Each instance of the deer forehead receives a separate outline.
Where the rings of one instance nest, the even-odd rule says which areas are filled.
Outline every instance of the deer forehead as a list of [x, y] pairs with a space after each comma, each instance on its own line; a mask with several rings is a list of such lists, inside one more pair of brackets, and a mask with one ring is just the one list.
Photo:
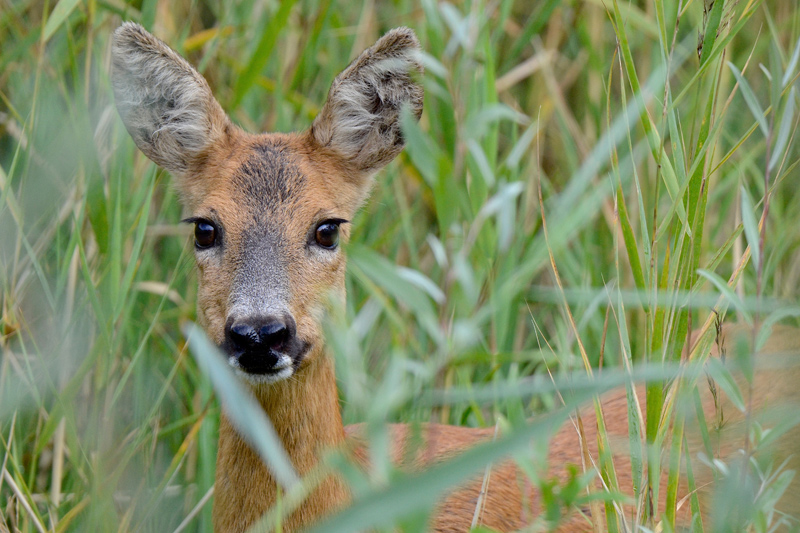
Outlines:
[[274, 135], [260, 135], [246, 141], [227, 152], [209, 153], [203, 173], [197, 181], [205, 184], [199, 195], [197, 186], [185, 192], [192, 216], [211, 218], [222, 224], [227, 232], [233, 233], [232, 237], [244, 236], [249, 232], [268, 229], [286, 236], [298, 232], [306, 232], [311, 224], [330, 218], [350, 218], [361, 202], [360, 189], [339, 172], [335, 165], [326, 161], [324, 154], [315, 154], [294, 136]]
[[[213, 221], [222, 233], [222, 245], [212, 250], [198, 252], [197, 257], [201, 273], [200, 292], [212, 292], [227, 302], [227, 314], [246, 315], [264, 314], [287, 303], [305, 287], [318, 285], [323, 288], [335, 285], [343, 273], [341, 252], [320, 251], [308, 245], [316, 226], [328, 219], [350, 218], [359, 201], [356, 187], [324, 161], [324, 157], [310, 152], [296, 135], [251, 135], [228, 151], [219, 150], [209, 154], [205, 161], [205, 168], [197, 180], [207, 186], [201, 197], [190, 203], [191, 215]], [[348, 229], [342, 227], [342, 236], [346, 238]]]

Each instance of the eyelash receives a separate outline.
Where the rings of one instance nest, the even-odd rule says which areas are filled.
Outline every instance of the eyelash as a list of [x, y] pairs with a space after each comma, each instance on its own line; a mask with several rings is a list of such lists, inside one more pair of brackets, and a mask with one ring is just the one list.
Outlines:
[[314, 242], [316, 245], [324, 249], [332, 251], [338, 248], [339, 240], [339, 235], [340, 225], [346, 221], [339, 219], [327, 219], [318, 223], [315, 227], [313, 236]]
[[[219, 244], [221, 232], [219, 226], [214, 221], [201, 217], [193, 217], [182, 220], [182, 222], [188, 223], [192, 223], [196, 226], [194, 231], [195, 239], [195, 248], [198, 250], [207, 250], [214, 247]], [[201, 238], [198, 234], [201, 225], [205, 225], [209, 226], [212, 233], [210, 241], [206, 244], [201, 243]]]

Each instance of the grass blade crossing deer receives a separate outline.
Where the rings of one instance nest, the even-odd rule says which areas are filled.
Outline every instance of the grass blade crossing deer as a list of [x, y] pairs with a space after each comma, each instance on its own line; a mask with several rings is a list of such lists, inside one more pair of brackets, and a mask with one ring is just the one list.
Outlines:
[[[418, 118], [422, 111], [423, 89], [413, 79], [422, 69], [416, 55], [420, 45], [411, 29], [393, 29], [360, 56], [334, 80], [326, 103], [308, 131], [295, 134], [247, 134], [232, 123], [214, 98], [206, 81], [185, 59], [136, 24], [126, 23], [115, 31], [112, 44], [113, 82], [117, 108], [130, 135], [144, 154], [173, 175], [190, 223], [195, 225], [195, 252], [199, 277], [198, 318], [211, 340], [223, 350], [232, 366], [271, 419], [296, 469], [302, 474], [312, 470], [321, 450], [340, 445], [358, 432], [342, 425], [333, 364], [324, 344], [322, 321], [331, 295], [344, 301], [345, 259], [339, 244], [349, 236], [348, 222], [368, 195], [373, 175], [400, 152], [404, 144], [398, 117], [404, 107]], [[243, 531], [276, 503], [278, 485], [258, 457], [235, 431], [224, 413], [221, 418], [213, 525], [218, 532]], [[480, 519], [483, 525], [505, 531], [521, 528], [539, 513], [539, 495], [526, 493], [521, 475], [511, 462], [495, 468]], [[326, 479], [284, 525], [287, 531], [297, 530], [343, 506], [350, 498], [347, 487], [334, 476]], [[432, 527], [438, 531], [466, 531], [472, 521], [481, 480], [454, 492], [439, 505]], [[432, 425], [427, 427], [431, 460], [435, 461], [492, 436], [492, 430]], [[551, 441], [551, 462], [582, 464], [581, 446], [573, 427], [564, 427]], [[609, 435], [627, 436], [625, 392], [609, 395], [603, 399]], [[795, 331], [781, 328], [762, 352], [796, 352], [800, 341]], [[585, 517], [576, 512], [559, 530], [566, 531], [593, 530]], [[620, 456], [620, 487], [632, 494], [630, 468]], [[589, 449], [596, 454], [595, 426], [586, 412]], [[391, 427], [401, 448], [408, 429], [400, 425]], [[772, 387], [773, 396], [791, 395], [797, 391]], [[772, 376], [767, 381], [787, 383], [787, 376]]]

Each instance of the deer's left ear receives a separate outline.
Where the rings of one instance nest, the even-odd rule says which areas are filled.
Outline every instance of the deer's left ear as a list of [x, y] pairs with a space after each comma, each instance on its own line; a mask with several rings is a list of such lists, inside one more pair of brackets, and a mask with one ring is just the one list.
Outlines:
[[312, 125], [310, 135], [316, 144], [334, 153], [347, 166], [359, 173], [372, 174], [391, 161], [403, 148], [404, 142], [400, 126], [400, 110], [407, 106], [416, 119], [421, 115], [423, 103], [423, 89], [413, 78], [423, 70], [417, 56], [420, 46], [413, 31], [407, 28], [397, 28], [387, 33], [374, 45], [361, 54], [354, 62], [335, 79], [330, 89], [327, 101]]

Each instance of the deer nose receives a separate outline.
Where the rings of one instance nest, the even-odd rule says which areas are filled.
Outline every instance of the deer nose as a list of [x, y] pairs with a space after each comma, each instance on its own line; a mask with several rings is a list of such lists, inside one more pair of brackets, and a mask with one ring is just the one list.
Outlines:
[[284, 322], [276, 320], [272, 320], [262, 323], [243, 322], [232, 324], [227, 333], [228, 337], [234, 348], [240, 351], [257, 351], [270, 349], [274, 351], [280, 351], [288, 338], [289, 330]]
[[295, 335], [296, 327], [294, 321], [291, 317], [262, 317], [229, 321], [225, 329], [225, 336], [233, 356], [237, 358], [240, 365], [245, 371], [256, 373], [270, 372], [278, 362], [281, 354], [286, 351]]

